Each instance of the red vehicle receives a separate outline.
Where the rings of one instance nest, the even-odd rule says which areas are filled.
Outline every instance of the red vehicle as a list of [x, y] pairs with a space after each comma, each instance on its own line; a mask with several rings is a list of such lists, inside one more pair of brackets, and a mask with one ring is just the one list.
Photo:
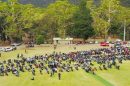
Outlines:
[[105, 42], [101, 42], [100, 45], [101, 46], [109, 46], [109, 43]]

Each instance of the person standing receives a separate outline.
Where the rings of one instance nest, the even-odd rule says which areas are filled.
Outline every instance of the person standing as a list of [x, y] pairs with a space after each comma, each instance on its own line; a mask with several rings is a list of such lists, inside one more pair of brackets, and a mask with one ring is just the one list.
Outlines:
[[58, 75], [58, 79], [61, 80], [61, 73], [59, 71]]
[[19, 59], [19, 54], [17, 54], [17, 58]]
[[42, 68], [40, 68], [39, 71], [42, 76], [43, 72], [42, 74]]
[[25, 48], [25, 52], [27, 55], [27, 50]]
[[56, 50], [57, 46], [56, 43], [54, 46], [54, 50]]
[[35, 74], [35, 70], [36, 69], [32, 68], [32, 76], [31, 80], [32, 80], [36, 79], [34, 78]]

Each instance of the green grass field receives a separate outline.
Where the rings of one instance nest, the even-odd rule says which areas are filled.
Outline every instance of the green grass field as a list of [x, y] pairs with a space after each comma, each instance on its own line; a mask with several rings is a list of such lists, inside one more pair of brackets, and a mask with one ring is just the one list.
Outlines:
[[[8, 75], [10, 76], [0, 76], [0, 86], [130, 86], [130, 61], [123, 61], [123, 65], [122, 63], [120, 70], [117, 70], [114, 68], [107, 70], [102, 70], [104, 71], [98, 70], [96, 73], [96, 75], [93, 75], [89, 73], [87, 73], [81, 69], [78, 71], [75, 70], [74, 72], [63, 72], [62, 75], [62, 79], [60, 80], [58, 80], [58, 77], [56, 73], [53, 77], [51, 77], [44, 71], [43, 75], [40, 75], [38, 71], [36, 71], [36, 73], [35, 80], [33, 81], [31, 80], [32, 76], [31, 72], [28, 72], [20, 73], [20, 77], [17, 77], [11, 74]], [[41, 47], [35, 47], [37, 48], [28, 49], [28, 53], [24, 55], [28, 56], [35, 55], [35, 54], [39, 54], [43, 53], [44, 50], [47, 50], [44, 53], [48, 50], [50, 49], [50, 52], [53, 52], [53, 49]], [[4, 60], [8, 58], [15, 58], [18, 52], [19, 53], [24, 53], [24, 49], [20, 49], [15, 51], [6, 53], [2, 53], [2, 58], [1, 56], [0, 60]], [[70, 48], [70, 51], [72, 51], [70, 47], [69, 47], [64, 46], [66, 47], [58, 47], [60, 48], [56, 51], [63, 49], [66, 49], [62, 51], [68, 51], [69, 49]], [[81, 46], [77, 47], [80, 51], [80, 47], [82, 49], [86, 46]], [[84, 48], [85, 49], [93, 49], [94, 46], [90, 48], [90, 46], [88, 47]]]

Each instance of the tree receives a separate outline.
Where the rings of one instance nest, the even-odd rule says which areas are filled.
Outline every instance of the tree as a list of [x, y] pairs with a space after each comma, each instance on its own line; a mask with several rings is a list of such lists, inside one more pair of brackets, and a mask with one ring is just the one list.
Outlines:
[[68, 28], [67, 28], [70, 24], [71, 26], [71, 21], [70, 21], [72, 17], [74, 12], [75, 12], [76, 8], [75, 5], [69, 3], [68, 0], [62, 0], [64, 1], [58, 0], [60, 1], [57, 1], [53, 4], [49, 5], [48, 8], [47, 13], [51, 16], [53, 16], [53, 19], [54, 17], [57, 22], [57, 26], [58, 24], [57, 29], [59, 36], [65, 38], [66, 36], [66, 32]]
[[71, 29], [70, 34], [71, 35], [74, 37], [82, 38], [87, 39], [92, 36], [94, 35], [94, 31], [92, 25], [93, 20], [90, 14], [90, 10], [85, 6], [87, 5], [86, 0], [81, 0], [81, 2], [80, 2], [78, 10], [75, 12], [72, 19], [73, 19], [73, 23], [74, 23], [72, 27], [72, 31]]
[[4, 40], [6, 40], [5, 35], [4, 31], [3, 33], [5, 26], [6, 22], [5, 21], [5, 17], [3, 13], [4, 8], [6, 7], [6, 3], [4, 3], [0, 1], [0, 40], [6, 41]]
[[[1, 13], [4, 18], [4, 22], [5, 21], [2, 25], [3, 27], [3, 31], [6, 35], [6, 39], [7, 37], [8, 36], [12, 42], [13, 39], [11, 38], [15, 36], [14, 35], [16, 36], [16, 33], [21, 32], [19, 31], [17, 32], [16, 27], [17, 27], [16, 23], [14, 23], [16, 20], [16, 16], [17, 14], [15, 9], [13, 8], [18, 7], [18, 5], [16, 6], [17, 1], [15, 0], [7, 0], [9, 1], [5, 3], [3, 7]], [[4, 3], [3, 1], [2, 3]], [[20, 37], [20, 34], [19, 35]]]
[[110, 31], [114, 31], [110, 29], [114, 28], [112, 27], [112, 23], [116, 21], [117, 20], [117, 16], [119, 12], [120, 3], [119, 0], [101, 0], [101, 2], [100, 6], [92, 8], [91, 10], [91, 14], [92, 14], [94, 20], [93, 25], [93, 26], [95, 30], [95, 32], [99, 33], [100, 31], [100, 34], [104, 35], [104, 38], [106, 42], [107, 40], [108, 34]]
[[[129, 32], [130, 22], [130, 18], [129, 20], [130, 16], [129, 13], [130, 15], [130, 9], [122, 6], [120, 6], [120, 8], [119, 15], [117, 15], [117, 19], [120, 24], [122, 27], [122, 29], [120, 29], [120, 33], [124, 34], [124, 37], [123, 39], [125, 42], [126, 38], [126, 31]], [[122, 31], [121, 32], [121, 30], [122, 30]], [[128, 32], [128, 34], [129, 34], [129, 33]]]
[[2, 9], [1, 7], [2, 10], [1, 13], [4, 18], [3, 20], [6, 22], [2, 23], [3, 28], [3, 32], [4, 32], [11, 42], [18, 41], [18, 40], [22, 40], [23, 33], [27, 31], [31, 28], [33, 27], [34, 21], [37, 21], [40, 17], [41, 19], [41, 13], [38, 8], [35, 8], [31, 5], [25, 5], [19, 4], [17, 0], [9, 0], [6, 2], [1, 2], [5, 4], [4, 5]]
[[38, 28], [37, 31], [41, 31], [42, 32], [41, 34], [45, 35], [44, 37], [51, 42], [52, 42], [54, 37], [60, 37], [65, 38], [67, 34], [67, 32], [66, 31], [70, 28], [68, 28], [71, 24], [71, 19], [76, 9], [76, 6], [72, 4], [69, 3], [68, 0], [57, 0], [55, 3], [51, 4], [45, 9], [43, 14], [44, 14], [40, 21], [37, 21], [40, 23], [37, 23]]

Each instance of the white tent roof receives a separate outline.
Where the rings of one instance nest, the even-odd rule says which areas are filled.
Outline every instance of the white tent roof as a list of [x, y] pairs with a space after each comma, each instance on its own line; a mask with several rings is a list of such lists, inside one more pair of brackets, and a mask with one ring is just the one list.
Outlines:
[[73, 38], [64, 38], [66, 39], [58, 38], [53, 38], [53, 40], [73, 40]]

